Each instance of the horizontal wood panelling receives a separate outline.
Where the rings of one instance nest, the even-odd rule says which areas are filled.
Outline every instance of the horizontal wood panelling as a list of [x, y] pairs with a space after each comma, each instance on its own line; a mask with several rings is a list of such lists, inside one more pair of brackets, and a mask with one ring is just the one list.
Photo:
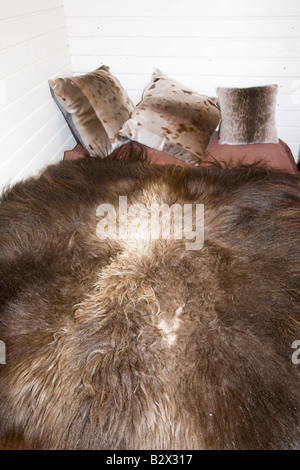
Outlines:
[[68, 34], [73, 37], [127, 37], [150, 38], [161, 38], [178, 37], [178, 31], [180, 31], [180, 36], [187, 38], [203, 38], [207, 39], [224, 38], [268, 38], [272, 37], [283, 38], [296, 38], [300, 27], [300, 19], [296, 17], [280, 18], [218, 18], [213, 17], [213, 23], [206, 18], [194, 18], [192, 17], [179, 19], [177, 18], [147, 18], [143, 17], [135, 18], [126, 18], [118, 17], [118, 13], [112, 17], [103, 17], [103, 15], [97, 17], [67, 18], [67, 22]]
[[1, 151], [0, 158], [0, 172], [2, 164], [9, 159], [10, 155], [14, 154], [30, 137], [33, 128], [38, 133], [39, 129], [50, 121], [56, 113], [56, 109], [54, 109], [55, 103], [49, 99], [38, 108], [25, 119], [4, 136], [0, 140]]
[[135, 104], [140, 101], [143, 90], [149, 82], [154, 67], [159, 68], [166, 74], [201, 93], [215, 96], [217, 86], [244, 87], [277, 83], [279, 87], [277, 105], [277, 124], [279, 136], [285, 139], [291, 147], [296, 159], [300, 145], [300, 84], [299, 80], [300, 64], [300, 0], [254, 0], [250, 2], [235, 0], [217, 0], [210, 2], [203, 0], [139, 0], [99, 2], [95, 0], [64, 0], [73, 74], [81, 74], [93, 70], [103, 64], [110, 66], [111, 72], [117, 76]]
[[48, 0], [44, 1], [38, 0], [8, 0], [10, 1], [1, 0], [0, 11], [0, 20], [4, 19], [22, 16], [38, 12], [39, 11], [47, 10], [58, 7], [62, 7], [62, 0]]
[[68, 60], [68, 52], [66, 47], [63, 48], [53, 53], [43, 57], [42, 59], [32, 63], [33, 64], [3, 79], [6, 87], [6, 104], [10, 103], [29, 91], [43, 81], [46, 83], [48, 78], [56, 74], [56, 71], [62, 69]]
[[[49, 87], [43, 82], [31, 89], [9, 105], [2, 109], [0, 107], [0, 121], [1, 137], [10, 132], [15, 127], [21, 124], [23, 120], [26, 120], [37, 108], [37, 103], [42, 104], [49, 100], [51, 96], [49, 92]], [[68, 67], [61, 70], [57, 75], [64, 76], [70, 73], [69, 67]], [[53, 113], [59, 114], [54, 101], [53, 103]]]
[[37, 151], [34, 158], [18, 173], [12, 179], [12, 183], [16, 180], [23, 179], [30, 175], [35, 174], [35, 167], [39, 164], [43, 170], [47, 165], [56, 163], [62, 160], [66, 149], [71, 149], [74, 145], [73, 137], [70, 135], [68, 127], [65, 124], [64, 127], [60, 127], [57, 133], [51, 137], [51, 139], [47, 142], [45, 146]]
[[[56, 9], [39, 12], [27, 16], [8, 19], [0, 22], [0, 50], [5, 49], [43, 35], [48, 32], [65, 27], [64, 13], [62, 7]], [[30, 49], [28, 49], [28, 53], [30, 54]]]
[[284, 126], [280, 126], [279, 129], [279, 137], [283, 140], [290, 142], [294, 142], [294, 143], [298, 142], [299, 138], [299, 131], [297, 127]]
[[277, 124], [282, 127], [285, 127], [288, 122], [290, 124], [288, 125], [292, 128], [294, 127], [298, 129], [299, 124], [300, 120], [300, 110], [298, 111], [288, 111], [280, 110], [277, 114]]
[[66, 32], [64, 28], [61, 28], [43, 35], [34, 39], [0, 51], [0, 61], [1, 65], [0, 74], [0, 79], [16, 73], [21, 69], [32, 65], [32, 60], [36, 61], [44, 59], [46, 50], [48, 55], [60, 49], [66, 49], [67, 43]]
[[245, 38], [241, 39], [219, 38], [176, 38], [172, 37], [168, 38], [133, 38], [123, 37], [120, 41], [119, 37], [109, 37], [105, 38], [95, 37], [70, 37], [69, 42], [73, 55], [88, 53], [90, 55], [97, 55], [102, 49], [108, 56], [116, 54], [126, 56], [129, 51], [133, 51], [135, 56], [173, 57], [184, 57], [203, 58], [223, 58], [226, 51], [226, 57], [231, 58], [263, 58], [267, 59], [278, 58], [288, 59], [300, 57], [300, 51], [299, 42], [292, 39], [280, 39], [274, 38], [252, 39]]
[[102, 56], [99, 51], [96, 55], [89, 55], [88, 49], [85, 54], [75, 55], [71, 48], [72, 60], [72, 68], [74, 73], [83, 73], [91, 70], [103, 64], [109, 65], [114, 72], [134, 75], [141, 74], [151, 74], [153, 67], [157, 67], [166, 73], [174, 75], [179, 74], [189, 76], [199, 76], [199, 78], [214, 75], [221, 80], [225, 77], [239, 76], [246, 80], [250, 77], [256, 77], [264, 79], [266, 77], [290, 77], [299, 81], [299, 60], [289, 59], [284, 60], [260, 58], [245, 59], [241, 58], [218, 58], [212, 57], [208, 58], [174, 57], [159, 57], [155, 56], [143, 57], [128, 54], [124, 56], [120, 56], [117, 49], [113, 56], [107, 56], [104, 50]]
[[0, 145], [1, 149], [0, 162], [0, 189], [11, 182], [35, 174], [52, 161], [63, 158], [63, 151], [76, 145], [74, 139], [61, 113], [51, 97], [47, 80], [52, 77], [71, 74], [71, 68], [65, 23], [63, 0], [38, 1], [30, 0], [23, 2], [13, 0], [0, 6], [0, 92]]
[[64, 0], [66, 16], [81, 17], [85, 16], [100, 17], [106, 16], [137, 17], [168, 18], [173, 17], [181, 19], [193, 17], [246, 17], [260, 16], [272, 17], [293, 16], [299, 14], [300, 10], [299, 0], [254, 0], [250, 1], [232, 0], [215, 0], [211, 2], [204, 0], [127, 0], [129, 1], [119, 0], [102, 1], [96, 0]]
[[[53, 161], [54, 157], [62, 159], [64, 150], [70, 146], [74, 146], [72, 138], [66, 124], [62, 123], [58, 128], [53, 127], [53, 120], [48, 127], [46, 126], [40, 130], [34, 138], [28, 140], [24, 146], [19, 149], [17, 153], [12, 156], [0, 170], [0, 187], [11, 184], [22, 178], [35, 175], [47, 165]], [[49, 137], [49, 130], [51, 130], [51, 137]], [[28, 159], [28, 155], [32, 155], [30, 159]], [[52, 132], [55, 128], [56, 132]]]

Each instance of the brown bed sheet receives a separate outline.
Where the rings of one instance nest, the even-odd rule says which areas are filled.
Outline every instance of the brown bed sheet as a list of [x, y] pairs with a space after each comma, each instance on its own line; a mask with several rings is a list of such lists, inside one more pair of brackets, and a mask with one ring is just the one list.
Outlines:
[[279, 143], [267, 143], [240, 145], [219, 144], [219, 139], [218, 132], [215, 132], [212, 137], [208, 146], [203, 160], [201, 166], [211, 165], [211, 163], [218, 162], [222, 165], [233, 167], [240, 163], [247, 165], [256, 163], [269, 168], [278, 169], [298, 174], [300, 174], [291, 151], [288, 145], [283, 141], [279, 139]]
[[[300, 171], [298, 169], [289, 146], [283, 141], [279, 139], [279, 143], [237, 145], [219, 144], [218, 139], [218, 132], [216, 131], [211, 138], [202, 162], [198, 167], [208, 167], [217, 164], [226, 167], [232, 168], [240, 164], [248, 165], [257, 164], [268, 168], [277, 169], [300, 175]], [[193, 167], [193, 165], [187, 164], [165, 152], [156, 150], [149, 147], [143, 146], [147, 153], [147, 159], [149, 163], [163, 165], [175, 165]], [[64, 151], [64, 160], [75, 160], [88, 155], [85, 149], [78, 143], [73, 150]]]

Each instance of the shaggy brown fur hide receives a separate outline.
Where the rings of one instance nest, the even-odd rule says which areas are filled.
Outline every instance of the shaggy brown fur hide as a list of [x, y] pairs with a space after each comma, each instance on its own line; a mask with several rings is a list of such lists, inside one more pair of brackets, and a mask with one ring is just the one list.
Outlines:
[[[253, 167], [230, 170], [153, 167], [137, 163], [85, 158], [48, 167], [40, 177], [17, 184], [3, 195], [0, 206], [0, 338], [6, 345], [6, 364], [0, 365], [0, 435], [2, 448], [43, 449], [287, 449], [299, 447], [300, 382], [298, 366], [292, 362], [292, 342], [300, 338], [299, 262], [300, 202], [299, 179], [295, 176]], [[127, 196], [130, 202], [201, 203], [205, 208], [205, 243], [201, 250], [186, 251], [184, 240], [169, 239], [149, 240], [99, 240], [96, 234], [98, 218], [95, 211], [100, 203], [118, 204], [118, 195]]]

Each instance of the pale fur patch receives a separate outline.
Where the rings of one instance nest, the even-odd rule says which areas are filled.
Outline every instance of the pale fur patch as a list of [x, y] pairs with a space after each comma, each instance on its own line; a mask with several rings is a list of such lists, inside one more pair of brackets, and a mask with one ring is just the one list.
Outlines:
[[172, 346], [175, 342], [177, 338], [177, 334], [176, 333], [182, 321], [180, 318], [179, 318], [183, 311], [183, 306], [179, 306], [176, 310], [172, 319], [168, 321], [162, 318], [158, 324], [158, 328], [162, 331], [164, 341], [170, 346]]
[[130, 253], [138, 257], [150, 256], [153, 245], [159, 243], [165, 246], [176, 243], [184, 243], [186, 249], [201, 249], [204, 241], [204, 208], [202, 204], [180, 204], [176, 202], [168, 204], [164, 202], [167, 194], [167, 186], [163, 185], [159, 188], [153, 183], [144, 189], [141, 195], [135, 196], [134, 205], [129, 196], [120, 196], [117, 204], [113, 205], [104, 203], [98, 206], [96, 214], [99, 219], [96, 230], [99, 239], [106, 239], [118, 243], [122, 251]]

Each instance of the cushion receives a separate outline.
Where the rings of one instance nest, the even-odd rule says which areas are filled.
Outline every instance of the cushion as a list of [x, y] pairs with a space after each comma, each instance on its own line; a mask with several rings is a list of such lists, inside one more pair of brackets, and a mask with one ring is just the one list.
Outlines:
[[278, 85], [268, 85], [245, 88], [226, 88], [218, 87], [217, 90], [221, 114], [220, 131], [220, 144], [228, 144], [233, 145], [259, 143], [278, 143], [278, 139], [276, 125], [276, 104]]
[[299, 174], [296, 163], [290, 149], [286, 143], [281, 140], [276, 144], [272, 143], [268, 144], [236, 145], [220, 144], [219, 133], [216, 131], [212, 137], [205, 153], [201, 166], [210, 166], [216, 164], [226, 167], [232, 168], [240, 164], [250, 165], [255, 164], [269, 168], [277, 169], [290, 172], [291, 173]]
[[92, 156], [96, 156], [105, 157], [115, 148], [121, 143], [118, 137], [118, 132], [123, 123], [128, 119], [134, 108], [134, 106], [126, 92], [122, 87], [118, 79], [111, 74], [108, 67], [103, 66], [92, 72], [79, 76], [63, 78], [58, 78], [54, 80], [49, 80], [50, 89], [53, 97], [64, 116], [72, 132], [76, 139], [88, 152]]
[[210, 138], [217, 126], [220, 118], [220, 112], [215, 98], [209, 98], [208, 96], [199, 94], [186, 86], [166, 76], [160, 70], [156, 69], [149, 84], [144, 91], [141, 102], [137, 105], [130, 118], [121, 128], [120, 135], [160, 151], [166, 152], [180, 160], [195, 164], [201, 162]]

